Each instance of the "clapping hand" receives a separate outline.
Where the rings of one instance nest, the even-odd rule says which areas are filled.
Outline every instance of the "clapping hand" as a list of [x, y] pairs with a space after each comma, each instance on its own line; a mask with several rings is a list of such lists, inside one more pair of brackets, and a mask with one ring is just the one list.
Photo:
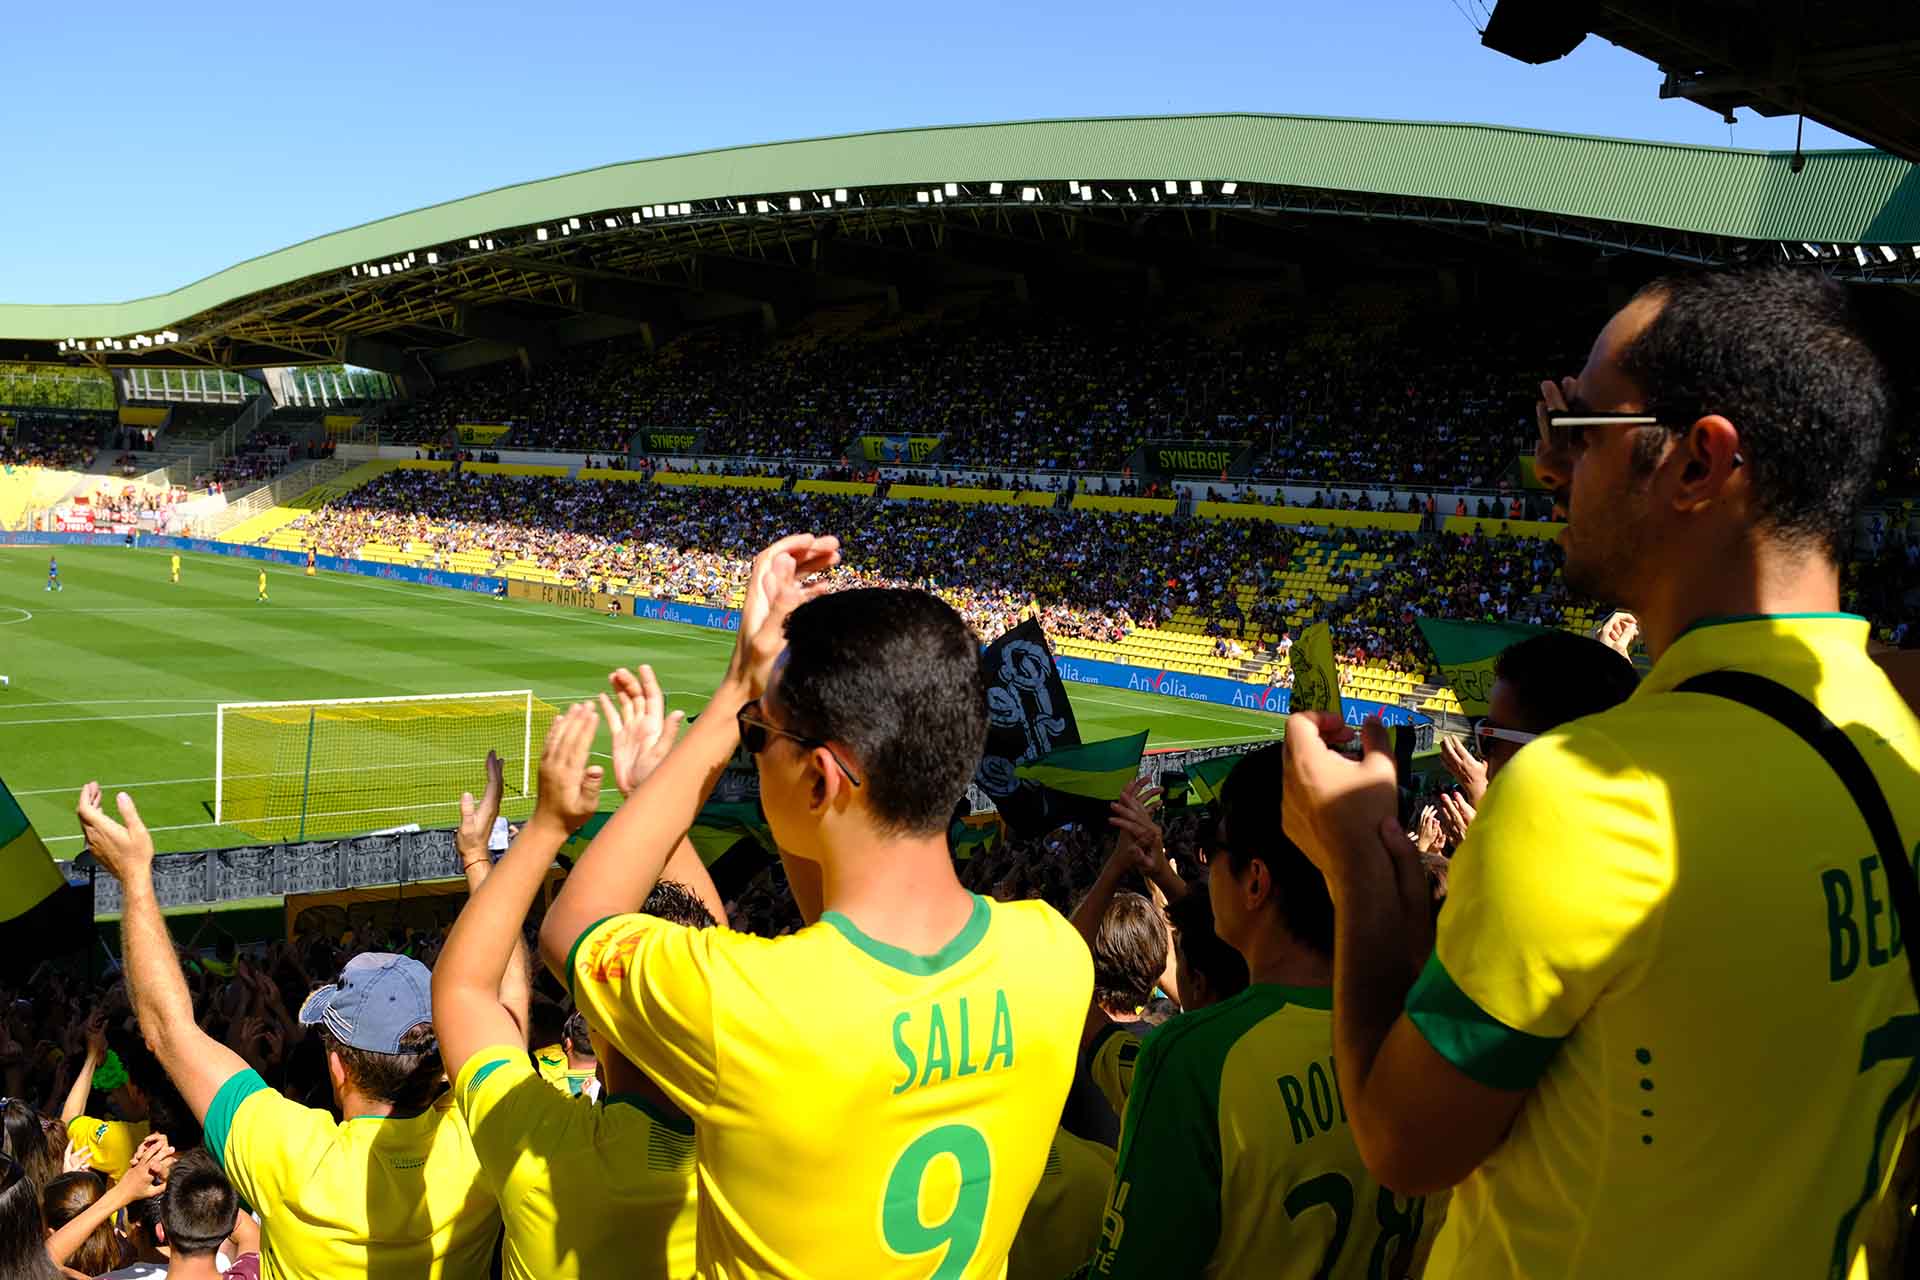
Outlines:
[[579, 830], [598, 809], [605, 770], [588, 762], [600, 716], [591, 704], [576, 704], [552, 722], [544, 743], [539, 772], [538, 795], [534, 819], [558, 825], [571, 835]]
[[169, 1178], [177, 1159], [177, 1153], [164, 1134], [153, 1133], [143, 1140], [134, 1155], [127, 1171], [115, 1188], [125, 1201], [154, 1198], [165, 1192]]
[[1469, 802], [1476, 807], [1481, 802], [1488, 784], [1487, 764], [1472, 755], [1462, 741], [1454, 735], [1442, 734], [1441, 739], [1441, 753], [1443, 765], [1465, 791]]
[[1631, 646], [1638, 637], [1640, 630], [1636, 616], [1626, 611], [1615, 611], [1596, 629], [1596, 638], [1625, 657], [1631, 659]]
[[456, 848], [463, 865], [480, 860], [490, 860], [491, 835], [498, 816], [504, 792], [504, 767], [496, 751], [489, 750], [486, 759], [487, 780], [481, 799], [477, 802], [470, 792], [462, 793], [460, 821], [456, 835]]
[[1449, 841], [1457, 847], [1464, 841], [1468, 829], [1477, 814], [1476, 806], [1463, 795], [1452, 792], [1443, 792], [1440, 797], [1441, 811], [1439, 817], [1441, 827]]
[[744, 683], [750, 698], [763, 696], [774, 664], [785, 645], [784, 622], [796, 607], [826, 590], [826, 583], [805, 584], [806, 579], [832, 568], [841, 559], [837, 537], [797, 534], [782, 538], [763, 550], [753, 561], [741, 611], [736, 648], [728, 678]]
[[670, 753], [685, 717], [684, 712], [665, 713], [665, 699], [652, 668], [642, 663], [637, 673], [623, 668], [609, 674], [613, 695], [599, 694], [599, 704], [612, 733], [612, 759], [614, 779], [623, 797], [631, 794]]
[[1444, 845], [1445, 837], [1441, 825], [1438, 811], [1434, 805], [1427, 805], [1423, 807], [1414, 835], [1416, 846], [1423, 855], [1438, 853]]
[[116, 798], [121, 821], [116, 821], [105, 813], [101, 807], [102, 791], [97, 781], [91, 781], [83, 787], [77, 807], [87, 846], [106, 869], [125, 885], [131, 878], [150, 877], [154, 850], [153, 841], [130, 795], [121, 791]]

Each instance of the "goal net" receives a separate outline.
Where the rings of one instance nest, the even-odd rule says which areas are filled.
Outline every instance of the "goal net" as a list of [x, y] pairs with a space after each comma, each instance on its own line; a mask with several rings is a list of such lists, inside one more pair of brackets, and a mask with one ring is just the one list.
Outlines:
[[217, 711], [215, 820], [261, 840], [282, 841], [356, 834], [411, 823], [443, 827], [458, 824], [461, 792], [480, 795], [486, 783], [484, 758], [491, 749], [504, 761], [503, 817], [530, 817], [537, 771], [537, 752], [558, 709], [523, 690], [412, 696], [219, 704]]

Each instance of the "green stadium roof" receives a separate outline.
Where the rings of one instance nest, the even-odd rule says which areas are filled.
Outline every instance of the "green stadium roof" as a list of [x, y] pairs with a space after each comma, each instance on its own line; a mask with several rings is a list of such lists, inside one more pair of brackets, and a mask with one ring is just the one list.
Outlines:
[[[1800, 245], [1844, 274], [1855, 269], [1853, 246], [1897, 249], [1896, 279], [1915, 280], [1913, 246], [1920, 245], [1920, 167], [1871, 148], [1809, 152], [1802, 173], [1790, 172], [1790, 154], [1580, 136], [1483, 125], [1256, 115], [1209, 115], [995, 124], [891, 131], [741, 147], [618, 164], [486, 192], [320, 237], [244, 262], [166, 294], [112, 305], [0, 305], [0, 359], [48, 359], [59, 341], [177, 332], [194, 357], [224, 364], [284, 351], [289, 361], [341, 357], [298, 334], [380, 336], [397, 320], [386, 296], [402, 278], [473, 281], [488, 257], [512, 258], [511, 269], [592, 236], [659, 237], [695, 225], [717, 236], [791, 238], [785, 223], [860, 217], [895, 196], [895, 215], [933, 220], [966, 206], [1018, 204], [1030, 184], [1040, 205], [1085, 209], [1065, 184], [1082, 179], [1098, 184], [1104, 202], [1131, 182], [1141, 200], [1170, 179], [1180, 185], [1166, 200], [1260, 210], [1262, 196], [1337, 193], [1445, 204], [1470, 225], [1473, 210], [1507, 211], [1746, 244]], [[178, 348], [109, 351], [102, 363], [165, 362]], [[422, 316], [454, 301], [410, 285]], [[927, 198], [949, 182], [963, 188], [949, 204]], [[819, 203], [840, 188], [852, 193], [853, 208]], [[378, 267], [410, 256], [411, 266], [385, 276]], [[640, 222], [637, 215], [658, 205], [677, 211]], [[452, 271], [479, 237], [464, 275]], [[578, 279], [581, 268], [561, 266], [550, 274]], [[1235, 198], [1224, 195], [1222, 182], [1242, 184]]]

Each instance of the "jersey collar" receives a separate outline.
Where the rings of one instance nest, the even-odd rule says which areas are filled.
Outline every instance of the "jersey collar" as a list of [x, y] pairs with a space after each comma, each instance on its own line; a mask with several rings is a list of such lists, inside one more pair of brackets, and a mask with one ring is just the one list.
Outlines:
[[1686, 628], [1642, 680], [1634, 697], [1668, 693], [1689, 678], [1708, 671], [1731, 668], [1778, 673], [1803, 666], [1816, 675], [1821, 655], [1845, 651], [1864, 658], [1869, 624], [1865, 618], [1848, 613], [1790, 613], [1723, 616], [1700, 619]]
[[950, 941], [930, 955], [919, 955], [867, 936], [846, 916], [836, 911], [825, 911], [819, 920], [837, 930], [846, 941], [878, 961], [908, 974], [923, 976], [937, 974], [965, 958], [986, 934], [990, 918], [990, 910], [985, 899], [975, 894], [969, 920]]

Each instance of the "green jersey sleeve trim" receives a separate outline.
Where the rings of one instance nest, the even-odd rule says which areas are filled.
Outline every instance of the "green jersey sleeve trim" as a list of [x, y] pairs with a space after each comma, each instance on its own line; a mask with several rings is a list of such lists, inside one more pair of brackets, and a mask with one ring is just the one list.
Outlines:
[[268, 1090], [268, 1085], [256, 1071], [248, 1069], [234, 1074], [220, 1087], [206, 1114], [203, 1126], [204, 1144], [224, 1170], [228, 1169], [226, 1151], [234, 1119], [240, 1106], [253, 1095]]
[[577, 1007], [578, 1001], [575, 987], [576, 963], [579, 950], [584, 941], [599, 928], [617, 916], [609, 915], [598, 920], [584, 929], [569, 949], [566, 959], [565, 968], [566, 985], [569, 997]]
[[1529, 1089], [1536, 1083], [1562, 1045], [1563, 1038], [1538, 1036], [1512, 1028], [1482, 1010], [1451, 978], [1435, 952], [1407, 997], [1406, 1008], [1409, 1018], [1436, 1052], [1475, 1081], [1493, 1088], [1518, 1091]]
[[695, 1123], [691, 1117], [663, 1109], [655, 1101], [637, 1093], [619, 1093], [604, 1097], [604, 1105], [627, 1105], [639, 1110], [661, 1127], [675, 1133], [690, 1136], [695, 1133]]
[[918, 955], [867, 936], [847, 917], [836, 911], [824, 911], [819, 919], [837, 930], [845, 940], [877, 961], [908, 974], [926, 976], [937, 974], [964, 959], [979, 943], [987, 932], [991, 915], [986, 899], [973, 894], [973, 909], [968, 921], [953, 939], [929, 955]]

